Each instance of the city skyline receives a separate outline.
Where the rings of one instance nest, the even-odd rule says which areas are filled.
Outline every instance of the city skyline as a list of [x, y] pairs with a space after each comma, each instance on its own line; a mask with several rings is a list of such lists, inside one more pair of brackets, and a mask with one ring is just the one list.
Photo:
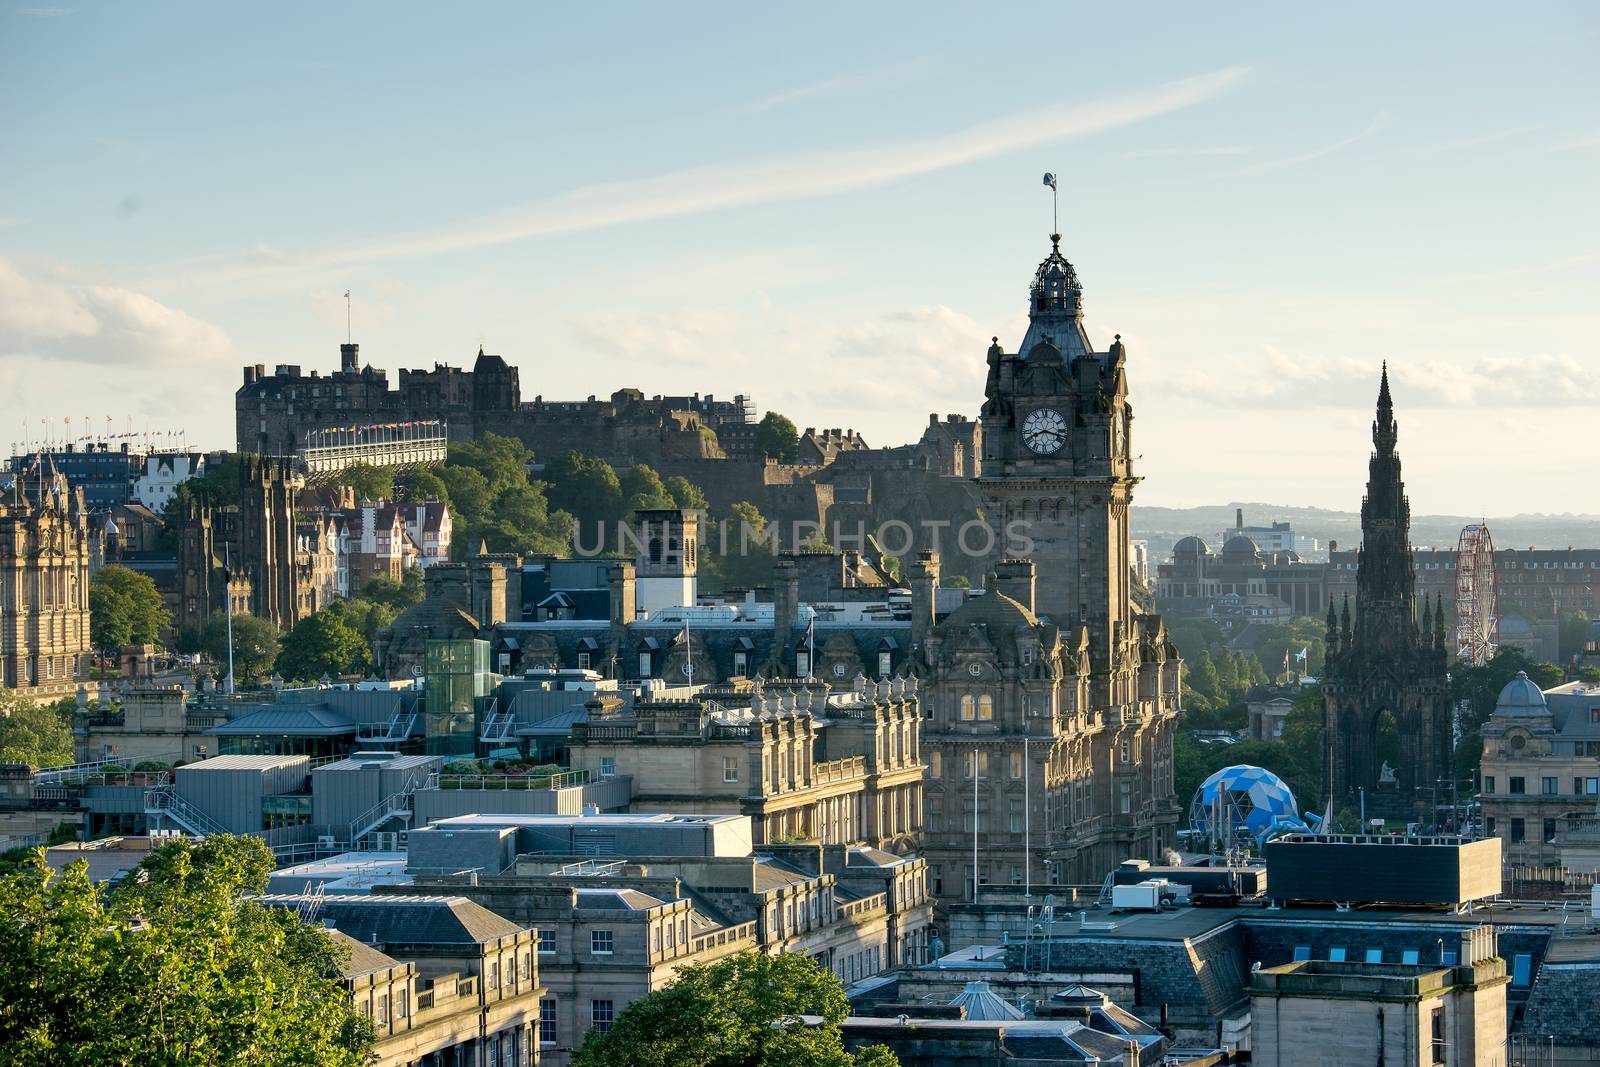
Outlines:
[[[816, 29], [755, 12], [634, 13], [624, 22], [578, 12], [501, 9], [472, 23], [429, 20], [430, 50], [414, 53], [423, 8], [318, 12], [316, 25], [255, 26], [244, 13], [93, 7], [8, 9], [0, 97], [19, 119], [0, 141], [0, 353], [1, 435], [11, 440], [41, 415], [185, 427], [195, 445], [231, 447], [231, 399], [243, 363], [335, 367], [349, 289], [363, 358], [385, 368], [469, 363], [480, 342], [520, 367], [525, 397], [575, 398], [635, 385], [647, 393], [744, 392], [802, 426], [854, 426], [875, 446], [915, 439], [928, 412], [976, 414], [990, 335], [1012, 350], [1022, 339], [1025, 282], [1049, 247], [1048, 170], [1061, 175], [1063, 248], [1082, 276], [1091, 340], [1128, 342], [1140, 504], [1178, 507], [1246, 498], [1351, 510], [1359, 499], [1379, 361], [1390, 359], [1409, 494], [1418, 513], [1580, 512], [1585, 388], [1600, 364], [1590, 293], [1600, 278], [1600, 210], [1586, 194], [1600, 151], [1591, 56], [1600, 25], [1582, 6], [1547, 5], [1517, 22], [1416, 12], [1170, 15], [1159, 25], [1019, 10], [978, 40], [947, 10], [856, 13], [850, 37], [819, 48]], [[1041, 29], [1064, 43], [1032, 61]]]

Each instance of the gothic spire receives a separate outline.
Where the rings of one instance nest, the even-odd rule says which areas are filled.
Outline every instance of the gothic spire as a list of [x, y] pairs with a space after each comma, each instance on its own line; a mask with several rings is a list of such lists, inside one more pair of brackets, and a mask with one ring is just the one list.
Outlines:
[[1386, 361], [1384, 361], [1381, 377], [1380, 388], [1372, 430], [1374, 445], [1380, 454], [1388, 454], [1393, 452], [1397, 439], [1397, 425], [1393, 416], [1393, 405], [1387, 375]]

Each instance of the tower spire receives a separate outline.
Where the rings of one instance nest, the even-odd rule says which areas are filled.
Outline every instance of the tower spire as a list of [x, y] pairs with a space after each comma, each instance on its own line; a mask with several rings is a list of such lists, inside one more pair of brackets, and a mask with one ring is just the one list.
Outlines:
[[1386, 360], [1384, 361], [1381, 376], [1379, 394], [1376, 407], [1376, 415], [1373, 425], [1373, 442], [1378, 451], [1385, 454], [1393, 452], [1397, 439], [1398, 428], [1393, 416], [1393, 404], [1388, 381]]

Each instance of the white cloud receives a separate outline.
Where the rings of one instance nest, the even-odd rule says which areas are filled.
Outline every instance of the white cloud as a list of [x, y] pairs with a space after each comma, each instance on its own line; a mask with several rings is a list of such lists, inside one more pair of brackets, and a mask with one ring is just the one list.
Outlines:
[[1394, 113], [1386, 109], [1378, 112], [1362, 131], [1318, 148], [1284, 158], [1260, 162], [1240, 169], [1236, 174], [1248, 174], [1294, 166], [1333, 154], [1370, 137], [1386, 128], [1393, 121]]
[[16, 13], [21, 16], [36, 18], [51, 18], [60, 17], [70, 14], [72, 9], [57, 7], [23, 7], [16, 9]]
[[[1199, 399], [1225, 408], [1324, 409], [1366, 410], [1376, 401], [1379, 368], [1375, 359], [1285, 352], [1270, 344], [1261, 344], [1255, 358], [1181, 370], [1144, 383], [1150, 394]], [[1389, 374], [1396, 402], [1403, 408], [1494, 408], [1589, 405], [1594, 371], [1571, 355], [1563, 353], [1536, 353], [1482, 358], [1469, 364], [1436, 357], [1390, 363]]]
[[259, 245], [245, 254], [195, 261], [180, 266], [180, 272], [197, 282], [224, 282], [288, 271], [298, 271], [465, 250], [529, 238], [755, 204], [814, 198], [869, 188], [1043, 144], [1088, 136], [1212, 100], [1242, 81], [1246, 68], [1231, 67], [1152, 88], [1081, 103], [1048, 107], [992, 119], [951, 133], [855, 148], [825, 150], [703, 166], [651, 177], [587, 186], [548, 200], [527, 204], [455, 225], [331, 247], [293, 251]]
[[1174, 146], [1154, 149], [1124, 152], [1120, 158], [1127, 160], [1150, 158], [1239, 156], [1249, 154], [1252, 149], [1241, 146], [1213, 146], [1185, 147]]
[[88, 284], [57, 268], [26, 272], [17, 262], [0, 257], [0, 359], [27, 358], [143, 368], [183, 365], [230, 355], [232, 347], [226, 334], [217, 327], [132, 290], [104, 284]]
[[792, 104], [821, 99], [829, 99], [901, 82], [926, 71], [930, 61], [925, 57], [911, 61], [839, 75], [756, 99], [739, 107], [735, 113], [743, 115], [759, 114]]

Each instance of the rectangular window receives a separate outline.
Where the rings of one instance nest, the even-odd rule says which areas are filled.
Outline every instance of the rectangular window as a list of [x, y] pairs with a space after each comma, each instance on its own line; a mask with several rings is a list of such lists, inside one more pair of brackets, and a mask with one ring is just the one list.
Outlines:
[[1545, 844], [1553, 843], [1556, 837], [1556, 829], [1557, 821], [1552, 818], [1543, 819], [1542, 831], [1543, 835], [1542, 839]]
[[520, 957], [519, 980], [524, 983], [530, 980], [532, 972], [532, 962], [530, 953], [524, 952]]
[[558, 1039], [557, 1018], [557, 1001], [553, 998], [543, 998], [540, 1003], [538, 1039], [541, 1045], [555, 1045]]
[[1306, 961], [1310, 959], [1310, 946], [1306, 945], [1298, 945], [1293, 947], [1293, 961]]
[[1584, 791], [1585, 795], [1592, 796], [1600, 795], [1600, 777], [1586, 777], [1584, 784]]
[[1446, 1045], [1444, 1019], [1444, 1008], [1434, 1008], [1431, 1014], [1431, 1024], [1430, 1031], [1432, 1056], [1431, 1061], [1437, 1064], [1446, 1063]]
[[1024, 814], [1020, 800], [1012, 799], [1008, 801], [1008, 831], [1013, 834], [1020, 834], [1024, 832]]
[[1009, 754], [1009, 767], [1010, 777], [1014, 780], [1023, 778], [1023, 758], [1021, 752], [1013, 752]]
[[1346, 958], [1346, 948], [1343, 946], [1331, 946], [1328, 959], [1332, 962], [1345, 962]]
[[1454, 950], [1441, 950], [1441, 966], [1453, 966], [1457, 963], [1458, 953]]
[[387, 993], [378, 995], [375, 1016], [375, 1022], [379, 1025], [386, 1025], [389, 1021], [389, 997]]
[[577, 656], [577, 667], [582, 670], [587, 670], [591, 668], [591, 653], [584, 651], [580, 651]]
[[1542, 777], [1542, 794], [1546, 796], [1554, 796], [1558, 795], [1558, 779], [1555, 777]]
[[1483, 792], [1487, 794], [1493, 794], [1496, 790], [1496, 778], [1492, 775], [1485, 775], [1483, 781]]
[[1485, 819], [1485, 827], [1487, 835], [1492, 836], [1496, 836], [1497, 826], [1496, 827], [1497, 819], [1493, 816], [1487, 816]]
[[940, 749], [932, 749], [928, 754], [928, 776], [934, 779], [938, 779], [942, 777], [942, 754]]
[[1123, 814], [1130, 814], [1132, 809], [1132, 782], [1123, 781], [1119, 783], [1119, 811]]
[[1402, 952], [1402, 963], [1408, 965], [1416, 965], [1420, 963], [1420, 951], [1417, 949], [1404, 949]]
[[1513, 776], [1509, 778], [1509, 793], [1512, 795], [1524, 795], [1526, 791], [1525, 788], [1525, 779], [1521, 776]]
[[1510, 839], [1511, 843], [1521, 843], [1525, 841], [1525, 820], [1520, 817], [1511, 818]]
[[554, 954], [557, 950], [557, 928], [539, 928], [537, 932], [538, 936], [538, 953], [543, 954]]
[[726, 783], [737, 783], [739, 779], [738, 770], [738, 761], [736, 757], [730, 756], [725, 756], [722, 761], [723, 767], [723, 781]]
[[607, 756], [600, 757], [600, 775], [603, 779], [615, 776], [615, 757]]
[[738, 676], [745, 676], [748, 669], [748, 656], [746, 652], [742, 651], [737, 651], [734, 655], [734, 674]]
[[1531, 983], [1531, 955], [1526, 953], [1518, 953], [1513, 956], [1512, 977], [1512, 986], [1527, 988]]
[[885, 678], [889, 677], [892, 671], [892, 656], [890, 652], [886, 651], [880, 651], [878, 655], [878, 673], [880, 678]]
[[612, 954], [614, 950], [613, 932], [609, 930], [593, 930], [591, 934], [591, 954]]
[[407, 1018], [409, 1014], [409, 988], [402, 987], [396, 991], [395, 1012], [396, 1018], [401, 1019]]
[[652, 658], [650, 652], [640, 652], [638, 656], [639, 678], [643, 679], [652, 677]]
[[1010, 868], [1010, 876], [1011, 884], [1015, 885], [1019, 885], [1023, 883], [1023, 871], [1021, 865], [1012, 865]]
[[810, 657], [807, 651], [796, 651], [796, 677], [801, 678], [809, 677], [810, 673]]
[[591, 1026], [601, 1033], [607, 1033], [611, 1028], [614, 1018], [614, 1004], [612, 1000], [591, 1000]]
[[1574, 795], [1583, 795], [1583, 780], [1580, 776], [1573, 779], [1573, 791]]
[[928, 831], [937, 833], [944, 830], [944, 820], [943, 799], [939, 797], [933, 797], [928, 800], [926, 823]]
[[1364, 961], [1367, 963], [1383, 963], [1383, 950], [1380, 948], [1368, 948], [1365, 953]]

